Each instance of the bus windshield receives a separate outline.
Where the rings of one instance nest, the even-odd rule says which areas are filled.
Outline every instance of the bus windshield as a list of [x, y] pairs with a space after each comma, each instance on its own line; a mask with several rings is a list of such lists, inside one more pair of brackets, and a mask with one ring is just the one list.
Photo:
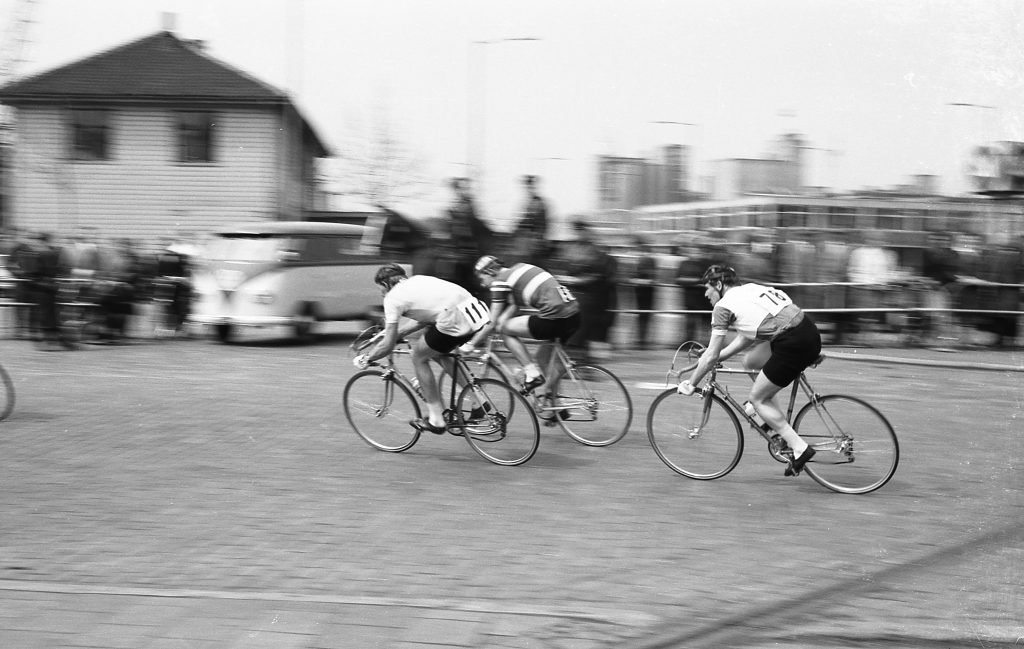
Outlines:
[[283, 251], [298, 251], [298, 242], [294, 239], [277, 236], [233, 234], [220, 236], [209, 243], [206, 252], [206, 257], [211, 260], [224, 261], [264, 263], [278, 261]]

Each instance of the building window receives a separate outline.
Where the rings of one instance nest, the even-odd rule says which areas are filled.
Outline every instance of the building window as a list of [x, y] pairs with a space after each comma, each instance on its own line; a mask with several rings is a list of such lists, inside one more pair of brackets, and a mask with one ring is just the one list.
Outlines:
[[186, 163], [208, 163], [214, 161], [213, 138], [215, 123], [213, 114], [206, 112], [177, 112], [179, 162]]
[[109, 159], [109, 121], [110, 112], [106, 110], [91, 110], [77, 109], [71, 111], [72, 158], [76, 160], [90, 161], [105, 160]]

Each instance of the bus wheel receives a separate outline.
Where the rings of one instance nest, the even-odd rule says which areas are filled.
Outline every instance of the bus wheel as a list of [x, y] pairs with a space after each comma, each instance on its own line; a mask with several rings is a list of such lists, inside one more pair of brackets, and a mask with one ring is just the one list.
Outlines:
[[216, 339], [222, 343], [227, 343], [231, 342], [233, 330], [231, 324], [217, 324], [215, 328]]
[[293, 328], [295, 337], [299, 343], [311, 343], [314, 338], [314, 327], [317, 322], [316, 309], [315, 304], [308, 304], [303, 306], [293, 320]]

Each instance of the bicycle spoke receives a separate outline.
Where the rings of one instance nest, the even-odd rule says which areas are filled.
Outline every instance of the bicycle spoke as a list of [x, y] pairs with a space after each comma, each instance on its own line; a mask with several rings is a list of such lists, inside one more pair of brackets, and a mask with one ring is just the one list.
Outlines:
[[557, 383], [556, 396], [541, 407], [541, 417], [554, 419], [568, 435], [578, 442], [592, 446], [607, 446], [620, 440], [627, 432], [632, 420], [633, 410], [632, 401], [627, 390], [620, 380], [609, 370], [595, 365], [580, 365], [562, 375]]
[[679, 395], [674, 388], [660, 394], [651, 405], [647, 419], [647, 433], [652, 448], [662, 461], [674, 471], [690, 478], [704, 480], [719, 478], [729, 473], [738, 463], [743, 451], [744, 441], [739, 421], [729, 406], [717, 396]]
[[860, 399], [838, 395], [830, 395], [808, 404], [798, 414], [794, 426], [798, 434], [814, 447], [818, 454], [804, 467], [808, 475], [825, 487], [841, 493], [867, 493], [883, 486], [895, 473], [899, 458], [898, 442], [890, 424], [880, 412]]
[[406, 386], [379, 369], [369, 369], [358, 373], [351, 378], [344, 389], [343, 400], [346, 417], [357, 434], [370, 445], [380, 450], [391, 452], [405, 451], [417, 442], [420, 433], [410, 425], [409, 421], [420, 416], [419, 406], [415, 398]]
[[528, 461], [535, 453], [539, 444], [539, 427], [532, 409], [524, 397], [515, 389], [506, 383], [495, 379], [481, 379], [474, 384], [466, 386], [460, 394], [457, 403], [457, 423], [470, 446], [482, 457], [493, 463], [503, 465], [517, 465]]

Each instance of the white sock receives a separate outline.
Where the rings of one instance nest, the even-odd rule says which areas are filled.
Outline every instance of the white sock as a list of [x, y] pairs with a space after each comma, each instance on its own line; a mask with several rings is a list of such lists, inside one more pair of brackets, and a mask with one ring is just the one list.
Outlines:
[[536, 363], [531, 363], [524, 366], [524, 376], [527, 381], [531, 380], [540, 376], [541, 374], [539, 367]]
[[431, 425], [436, 426], [444, 426], [443, 410], [436, 405], [428, 403], [426, 405], [428, 412], [428, 420]]
[[778, 431], [780, 435], [786, 442], [792, 450], [794, 459], [800, 457], [809, 445], [790, 427], [788, 425], [785, 429]]

